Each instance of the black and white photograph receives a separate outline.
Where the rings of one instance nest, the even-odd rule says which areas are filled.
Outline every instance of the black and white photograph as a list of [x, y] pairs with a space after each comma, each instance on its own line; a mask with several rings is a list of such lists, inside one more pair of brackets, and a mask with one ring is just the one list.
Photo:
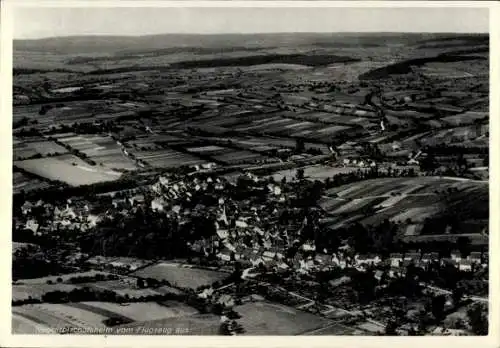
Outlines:
[[277, 336], [485, 336], [491, 333], [489, 306], [490, 296], [490, 12], [488, 7], [423, 7], [411, 6], [385, 7], [230, 6], [115, 6], [66, 6], [61, 2], [51, 6], [11, 6], [12, 38], [12, 129], [4, 133], [12, 137], [11, 150], [11, 245], [3, 257], [11, 259], [10, 331], [12, 335]]

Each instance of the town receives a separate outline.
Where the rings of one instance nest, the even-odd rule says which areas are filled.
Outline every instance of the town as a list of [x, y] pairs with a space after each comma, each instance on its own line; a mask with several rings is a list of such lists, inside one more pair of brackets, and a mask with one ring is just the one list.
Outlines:
[[106, 334], [253, 335], [488, 335], [489, 117], [488, 35], [426, 35], [422, 34], [360, 35], [354, 48], [341, 36], [296, 37], [305, 53], [283, 53], [278, 44], [284, 34], [262, 35], [262, 47], [226, 46], [216, 38], [204, 47], [139, 50], [91, 56], [83, 52], [59, 50], [40, 59], [40, 45], [54, 45], [65, 38], [14, 42], [14, 50], [24, 59], [14, 60], [12, 329], [17, 333], [60, 332], [61, 326], [82, 334], [101, 328]]

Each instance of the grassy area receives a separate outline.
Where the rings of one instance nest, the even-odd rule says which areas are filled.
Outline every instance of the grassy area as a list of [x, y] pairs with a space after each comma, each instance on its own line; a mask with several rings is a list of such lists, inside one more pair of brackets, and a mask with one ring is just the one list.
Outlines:
[[327, 319], [283, 305], [267, 302], [256, 302], [252, 303], [247, 303], [240, 306], [236, 306], [235, 310], [243, 317], [237, 321], [243, 326], [246, 335], [296, 335], [308, 331], [320, 328], [329, 324]]
[[204, 285], [209, 285], [217, 281], [225, 279], [228, 275], [227, 273], [220, 272], [202, 269], [186, 268], [179, 264], [161, 263], [145, 268], [133, 273], [133, 275], [145, 278], [152, 278], [160, 280], [165, 280], [174, 286], [182, 288], [188, 288], [195, 289]]

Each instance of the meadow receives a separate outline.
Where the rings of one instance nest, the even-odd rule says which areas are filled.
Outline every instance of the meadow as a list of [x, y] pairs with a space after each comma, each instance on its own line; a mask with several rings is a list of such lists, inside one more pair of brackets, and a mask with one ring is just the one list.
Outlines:
[[133, 335], [214, 335], [218, 335], [220, 327], [220, 316], [211, 314], [195, 314], [195, 315], [179, 317], [166, 318], [157, 320], [150, 321], [136, 322], [115, 327], [114, 329], [116, 334]]
[[[313, 180], [324, 180], [338, 174], [344, 174], [354, 172], [361, 168], [355, 167], [334, 167], [323, 165], [314, 165], [312, 166], [307, 166], [302, 168], [304, 171], [304, 177]], [[297, 177], [297, 168], [274, 172], [272, 176], [276, 181], [280, 181], [284, 178], [289, 181]]]
[[83, 161], [79, 158], [70, 154], [55, 157], [17, 161], [14, 162], [15, 165], [27, 171], [50, 180], [59, 180], [73, 186], [92, 184], [101, 182], [117, 180], [122, 174], [97, 166], [92, 166]]
[[245, 330], [245, 335], [296, 335], [304, 333], [308, 331], [320, 328], [329, 324], [329, 320], [309, 313], [300, 311], [290, 307], [279, 304], [267, 302], [253, 302], [234, 307], [235, 310], [243, 316], [237, 321], [242, 325]]
[[147, 278], [152, 278], [160, 280], [165, 280], [175, 287], [195, 289], [204, 285], [210, 285], [217, 281], [220, 281], [228, 277], [227, 273], [220, 272], [202, 269], [190, 268], [184, 266], [180, 264], [166, 263], [159, 263], [145, 268], [133, 273], [132, 275]]

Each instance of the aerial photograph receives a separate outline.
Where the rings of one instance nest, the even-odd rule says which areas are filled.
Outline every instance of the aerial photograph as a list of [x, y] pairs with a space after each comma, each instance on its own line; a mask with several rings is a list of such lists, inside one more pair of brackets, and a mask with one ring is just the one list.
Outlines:
[[161, 335], [488, 336], [489, 270], [489, 16], [488, 8], [409, 8], [267, 7], [45, 8], [23, 7], [14, 10], [12, 101], [12, 334]]

